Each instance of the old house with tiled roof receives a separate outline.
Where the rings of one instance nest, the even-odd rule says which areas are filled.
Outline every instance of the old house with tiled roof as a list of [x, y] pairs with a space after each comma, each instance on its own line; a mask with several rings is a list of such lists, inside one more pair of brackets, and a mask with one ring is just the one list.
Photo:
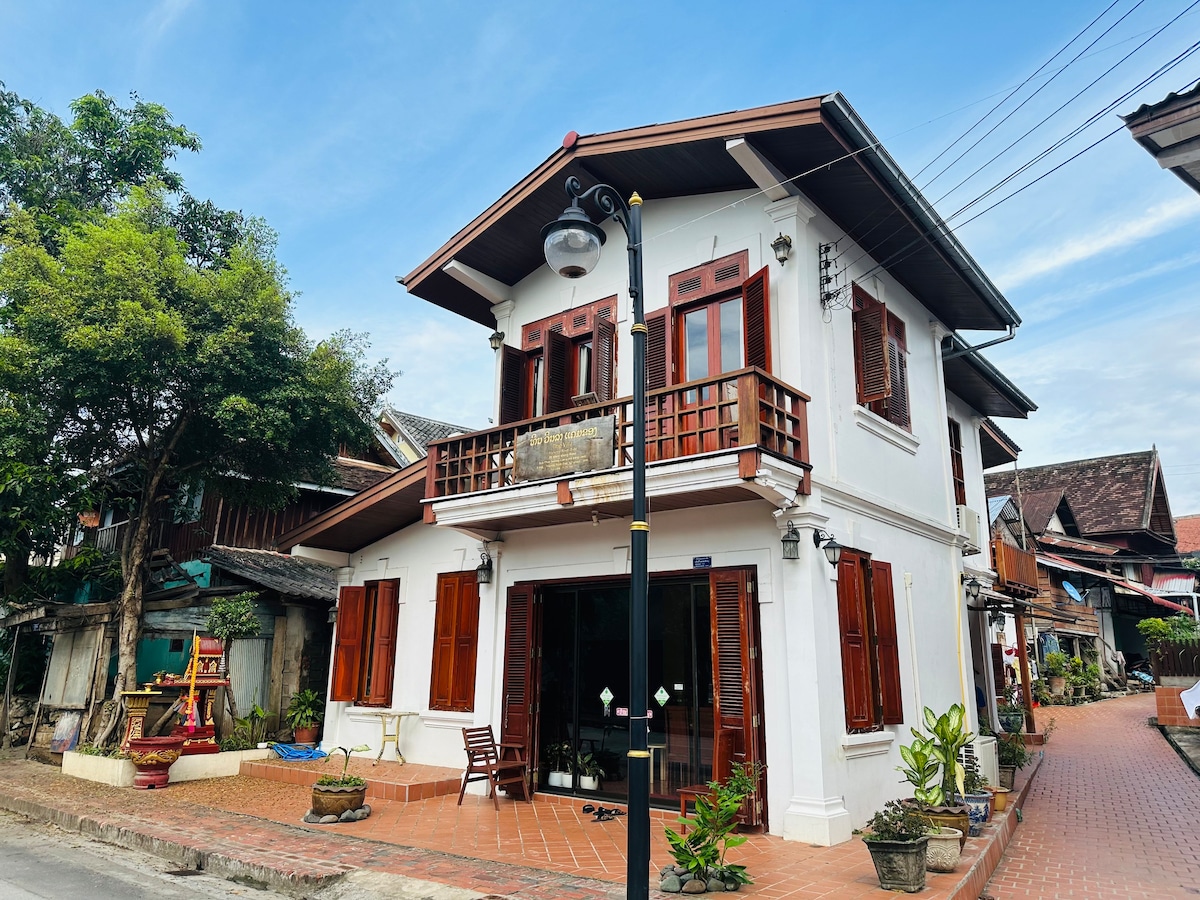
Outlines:
[[1174, 522], [1177, 541], [1176, 549], [1181, 555], [1200, 556], [1200, 515], [1190, 515], [1176, 518]]

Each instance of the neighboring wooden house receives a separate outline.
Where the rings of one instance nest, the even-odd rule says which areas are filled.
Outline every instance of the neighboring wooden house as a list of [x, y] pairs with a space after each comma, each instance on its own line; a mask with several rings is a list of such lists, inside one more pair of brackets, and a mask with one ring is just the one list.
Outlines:
[[[244, 713], [256, 702], [272, 714], [280, 714], [297, 688], [312, 685], [322, 691], [327, 681], [331, 632], [329, 611], [337, 595], [335, 570], [321, 561], [275, 553], [274, 538], [368, 488], [424, 454], [428, 438], [456, 433], [461, 428], [389, 409], [377, 425], [373, 446], [356, 453], [344, 447], [333, 463], [333, 477], [328, 484], [298, 482], [296, 499], [279, 509], [269, 510], [230, 501], [216, 490], [203, 490], [161, 506], [153, 527], [151, 572], [144, 598], [143, 633], [138, 652], [138, 683], [146, 683], [159, 671], [183, 673], [188, 663], [192, 634], [204, 631], [213, 597], [255, 590], [261, 634], [235, 643], [229, 664], [239, 708]], [[33, 752], [47, 750], [51, 734], [65, 713], [86, 738], [97, 723], [100, 704], [111, 692], [116, 631], [116, 601], [87, 589], [75, 597], [17, 612], [0, 621], [0, 625], [55, 635]], [[60, 558], [71, 558], [85, 545], [115, 554], [129, 525], [119, 500], [83, 516], [75, 543], [61, 551]]]
[[[894, 770], [925, 705], [940, 711], [972, 697], [969, 648], [984, 644], [986, 623], [965, 607], [963, 573], [991, 581], [981, 464], [1012, 461], [1012, 447], [986, 417], [1025, 417], [1034, 404], [958, 335], [958, 330], [1015, 330], [1016, 314], [838, 93], [826, 97], [601, 135], [575, 136], [401, 281], [411, 294], [494, 330], [496, 427], [433, 441], [427, 457], [278, 538], [280, 549], [324, 555], [342, 580], [324, 742], [344, 746], [378, 740], [378, 709], [407, 710], [400, 744], [410, 762], [461, 766], [461, 727], [491, 723], [501, 738], [524, 745], [535, 765], [535, 789], [618, 800], [626, 786], [632, 420], [645, 414], [648, 434], [652, 802], [677, 809], [679, 788], [713, 776], [714, 747], [732, 744], [735, 759], [768, 763], [749, 823], [794, 840], [830, 844], [848, 840], [883, 800], [903, 793]], [[571, 175], [642, 197], [648, 332], [646, 409], [633, 409], [627, 260], [620, 226], [605, 224], [610, 240], [598, 267], [584, 279], [564, 282], [544, 266], [538, 230], [565, 207], [564, 180]], [[547, 784], [562, 743], [600, 758], [606, 779], [599, 794]], [[587, 459], [537, 451], [572, 439], [598, 444]], [[813, 542], [824, 534], [844, 548], [835, 568]], [[800, 538], [798, 558], [783, 558], [784, 539]]]
[[1048, 649], [1060, 649], [1074, 656], [1093, 650], [1112, 676], [1123, 677], [1117, 651], [1130, 663], [1145, 654], [1145, 645], [1135, 626], [1143, 618], [1193, 610], [1186, 601], [1192, 580], [1179, 564], [1165, 483], [1156, 450], [1020, 469], [991, 472], [984, 475], [993, 514], [991, 530], [1009, 544], [1023, 531], [1026, 549], [1035, 552], [1039, 589], [1029, 596], [1027, 641], [1035, 645], [1039, 660]]

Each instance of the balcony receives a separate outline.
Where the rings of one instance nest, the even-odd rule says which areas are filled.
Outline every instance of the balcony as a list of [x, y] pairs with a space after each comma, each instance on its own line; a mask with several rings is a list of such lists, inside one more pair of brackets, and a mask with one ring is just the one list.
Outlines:
[[[445, 522], [444, 514], [458, 511], [453, 524], [505, 529], [586, 520], [594, 510], [603, 515], [629, 515], [629, 471], [620, 471], [632, 465], [633, 399], [622, 398], [439, 441], [429, 446], [426, 488], [427, 520]], [[749, 368], [646, 393], [647, 485], [656, 511], [737, 501], [764, 495], [764, 489], [753, 484], [768, 456], [785, 482], [790, 479], [792, 493], [809, 493], [808, 397], [758, 368]], [[518, 436], [546, 428], [574, 424], [614, 415], [616, 428], [611, 468], [536, 482], [514, 481], [514, 450]], [[482, 508], [480, 501], [511, 492], [504, 489], [527, 493], [520, 511]], [[668, 469], [673, 473], [669, 486], [663, 482]]]
[[993, 541], [993, 561], [998, 577], [994, 586], [997, 591], [1018, 597], [1034, 597], [1040, 592], [1037, 563], [1035, 554], [1006, 543], [999, 538]]

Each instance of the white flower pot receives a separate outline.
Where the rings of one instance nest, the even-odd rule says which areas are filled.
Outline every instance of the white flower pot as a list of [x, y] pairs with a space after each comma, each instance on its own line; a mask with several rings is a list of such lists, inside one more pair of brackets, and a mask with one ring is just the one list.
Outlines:
[[582, 790], [593, 791], [599, 790], [600, 785], [600, 781], [599, 777], [587, 776], [580, 776], [580, 787]]
[[548, 786], [553, 787], [568, 787], [570, 784], [570, 774], [566, 772], [556, 771], [551, 771], [548, 776]]

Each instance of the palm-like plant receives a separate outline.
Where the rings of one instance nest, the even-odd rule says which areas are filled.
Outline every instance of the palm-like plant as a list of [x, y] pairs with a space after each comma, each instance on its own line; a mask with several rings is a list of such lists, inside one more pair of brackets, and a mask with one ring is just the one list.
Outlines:
[[914, 731], [914, 741], [909, 745], [901, 745], [900, 750], [901, 756], [906, 765], [896, 768], [914, 788], [914, 797], [919, 805], [926, 808], [944, 805], [946, 801], [944, 791], [938, 779], [940, 764], [934, 753], [932, 740], [922, 736]]
[[[930, 751], [941, 767], [942, 773], [941, 791], [947, 799], [956, 791], [961, 795], [964, 790], [965, 769], [959, 759], [960, 750], [974, 737], [972, 733], [964, 729], [965, 709], [961, 704], [953, 704], [946, 713], [937, 717], [929, 707], [924, 708], [925, 727], [931, 734]], [[914, 737], [924, 738], [920, 733], [913, 729]]]

